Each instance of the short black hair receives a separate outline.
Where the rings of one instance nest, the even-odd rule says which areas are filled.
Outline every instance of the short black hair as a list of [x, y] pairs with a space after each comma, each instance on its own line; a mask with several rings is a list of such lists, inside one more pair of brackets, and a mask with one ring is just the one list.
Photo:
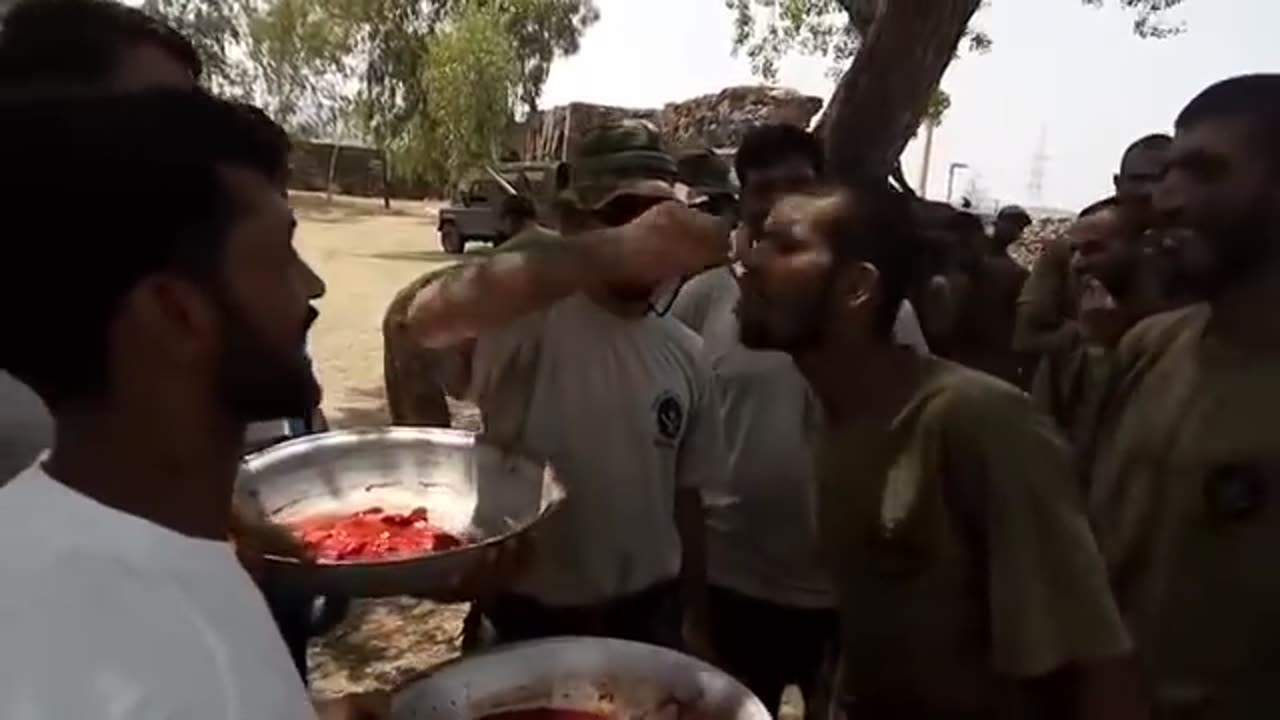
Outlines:
[[105, 82], [116, 69], [123, 53], [139, 45], [151, 45], [163, 50], [187, 67], [197, 80], [203, 72], [202, 62], [192, 43], [174, 28], [142, 11], [111, 0], [22, 0], [5, 15], [0, 30], [0, 87], [9, 90], [93, 86]]
[[1199, 94], [1180, 112], [1174, 126], [1180, 130], [1190, 129], [1206, 121], [1225, 119], [1238, 119], [1246, 121], [1254, 130], [1252, 137], [1274, 169], [1280, 167], [1280, 138], [1276, 137], [1275, 129], [1280, 126], [1280, 74], [1252, 74], [1227, 79], [1210, 86]]
[[1129, 145], [1125, 150], [1122, 156], [1120, 166], [1122, 174], [1132, 156], [1138, 153], [1149, 152], [1168, 152], [1172, 147], [1173, 139], [1170, 135], [1161, 133], [1153, 133], [1140, 138]]
[[1076, 220], [1081, 220], [1106, 211], [1114, 212], [1122, 227], [1133, 237], [1139, 237], [1152, 227], [1152, 213], [1149, 203], [1126, 201], [1116, 196], [1110, 196], [1093, 203], [1082, 210]]
[[1077, 219], [1082, 219], [1119, 206], [1121, 201], [1115, 196], [1110, 196], [1101, 200], [1094, 202], [1087, 206], [1078, 214]]
[[873, 326], [878, 335], [884, 338], [891, 336], [901, 305], [917, 278], [922, 243], [913, 214], [913, 198], [882, 183], [868, 182], [823, 189], [813, 194], [827, 206], [819, 213], [817, 229], [830, 241], [835, 267], [839, 268], [849, 262], [860, 261], [873, 265], [879, 273], [881, 303], [877, 306]]
[[240, 210], [219, 169], [231, 165], [270, 175], [277, 148], [263, 141], [261, 130], [248, 123], [242, 107], [198, 92], [153, 91], [119, 96], [88, 96], [0, 101], [0, 133], [23, 140], [0, 146], [0, 205], [6, 219], [6, 261], [0, 269], [0, 325], [6, 332], [0, 353], [0, 367], [33, 388], [55, 413], [62, 407], [99, 398], [106, 392], [110, 372], [109, 333], [128, 294], [146, 277], [160, 273], [180, 275], [206, 287], [219, 288], [222, 256], [228, 231]]
[[290, 174], [290, 156], [292, 149], [292, 142], [286, 130], [276, 122], [260, 107], [244, 102], [233, 103], [242, 116], [245, 132], [253, 134], [257, 139], [253, 144], [261, 156], [254, 162], [254, 166], [282, 185], [286, 185]]
[[997, 221], [1017, 218], [1029, 224], [1032, 220], [1029, 214], [1023, 207], [1016, 205], [1008, 205], [999, 209], [996, 216]]
[[799, 157], [809, 162], [818, 176], [823, 174], [823, 149], [817, 138], [811, 133], [794, 125], [782, 123], [774, 123], [757, 126], [746, 132], [735, 154], [734, 167], [739, 183], [742, 187], [746, 186], [753, 171], [767, 168], [784, 160]]

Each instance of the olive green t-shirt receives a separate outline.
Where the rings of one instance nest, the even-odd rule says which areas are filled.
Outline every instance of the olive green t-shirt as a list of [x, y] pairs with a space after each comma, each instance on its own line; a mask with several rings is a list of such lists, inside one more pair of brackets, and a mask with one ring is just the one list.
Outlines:
[[855, 701], [905, 717], [987, 716], [1008, 711], [1015, 700], [1012, 679], [1040, 677], [1075, 661], [1121, 655], [1129, 649], [1129, 640], [1107, 586], [1105, 573], [1085, 516], [1069, 449], [1049, 418], [1035, 411], [1024, 394], [995, 378], [937, 358], [925, 359], [924, 379], [901, 411], [889, 423], [872, 421], [831, 428], [821, 442], [818, 457], [820, 534], [825, 559], [833, 572], [842, 613], [844, 692]]
[[1227, 345], [1206, 332], [1212, 311], [1200, 305], [1148, 318], [1128, 333], [1118, 349], [1117, 390], [1111, 395], [1094, 465], [1089, 506], [1118, 599], [1153, 683], [1155, 700], [1166, 716], [1204, 718], [1280, 718], [1280, 353], [1251, 352]]

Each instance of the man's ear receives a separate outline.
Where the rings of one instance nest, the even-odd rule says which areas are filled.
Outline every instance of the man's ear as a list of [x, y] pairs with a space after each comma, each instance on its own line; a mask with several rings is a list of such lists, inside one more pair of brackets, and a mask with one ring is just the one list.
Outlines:
[[880, 283], [879, 270], [873, 265], [866, 262], [851, 263], [840, 272], [835, 287], [836, 301], [839, 306], [850, 310], [867, 307], [873, 301]]

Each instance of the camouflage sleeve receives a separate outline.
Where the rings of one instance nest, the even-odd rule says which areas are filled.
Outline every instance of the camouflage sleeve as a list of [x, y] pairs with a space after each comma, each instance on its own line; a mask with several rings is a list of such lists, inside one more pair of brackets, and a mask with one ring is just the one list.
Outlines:
[[448, 351], [434, 351], [417, 345], [409, 335], [405, 321], [408, 308], [417, 292], [443, 271], [436, 271], [419, 278], [398, 293], [389, 306], [383, 320], [384, 360], [384, 382], [389, 412], [392, 424], [400, 425], [449, 427], [450, 415], [443, 387], [443, 379], [439, 374], [441, 356]]
[[955, 423], [948, 454], [958, 459], [955, 470], [971, 495], [978, 528], [985, 536], [992, 661], [997, 671], [1009, 677], [1029, 678], [1043, 676], [1073, 663], [1125, 655], [1133, 649], [1109, 587], [1105, 568], [1089, 525], [1073, 466], [1071, 450], [1050, 419], [1032, 408], [1030, 400], [1021, 394], [989, 392], [971, 400]]

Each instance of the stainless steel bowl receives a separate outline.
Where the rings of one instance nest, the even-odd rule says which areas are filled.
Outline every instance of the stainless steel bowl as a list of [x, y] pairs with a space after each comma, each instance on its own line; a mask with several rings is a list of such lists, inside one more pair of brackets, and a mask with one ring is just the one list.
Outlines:
[[559, 637], [506, 646], [463, 657], [443, 665], [428, 676], [407, 686], [394, 698], [392, 720], [472, 720], [503, 711], [531, 708], [551, 708], [597, 712], [608, 717], [695, 720], [772, 720], [768, 709], [745, 686], [714, 666], [669, 649], [624, 640], [584, 637]]
[[269, 557], [267, 571], [275, 582], [311, 593], [372, 597], [407, 594], [433, 597], [451, 593], [461, 579], [493, 559], [499, 546], [532, 527], [556, 507], [565, 494], [549, 466], [478, 441], [474, 433], [438, 428], [392, 427], [338, 431], [304, 437], [263, 450], [246, 458], [236, 486], [239, 499], [257, 507], [273, 522], [288, 523], [311, 515], [359, 511], [375, 505], [394, 512], [425, 506], [433, 524], [466, 540], [460, 548], [397, 560], [301, 563], [289, 558]]

